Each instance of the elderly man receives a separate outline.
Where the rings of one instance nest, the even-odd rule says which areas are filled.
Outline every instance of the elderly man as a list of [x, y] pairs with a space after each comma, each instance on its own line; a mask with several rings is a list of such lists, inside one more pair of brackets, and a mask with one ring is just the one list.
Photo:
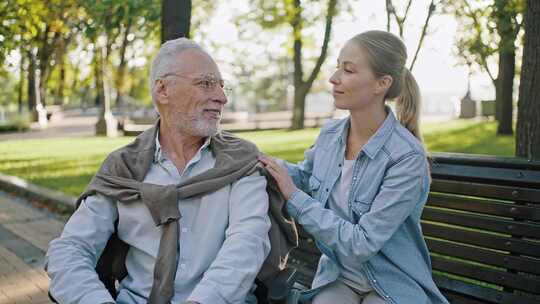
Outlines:
[[[112, 153], [108, 157], [79, 200], [80, 205], [67, 223], [61, 236], [51, 242], [47, 255], [47, 270], [51, 279], [50, 296], [60, 303], [195, 303], [208, 304], [231, 303], [254, 303], [253, 282], [270, 250], [269, 233], [271, 222], [268, 215], [269, 201], [266, 178], [260, 174], [254, 145], [218, 131], [219, 121], [227, 100], [220, 72], [214, 60], [194, 42], [183, 38], [164, 43], [152, 64], [150, 79], [153, 102], [161, 116], [156, 126], [140, 135], [133, 143]], [[112, 234], [127, 245], [124, 260], [127, 273], [120, 283], [115, 300], [98, 277], [95, 267]]]

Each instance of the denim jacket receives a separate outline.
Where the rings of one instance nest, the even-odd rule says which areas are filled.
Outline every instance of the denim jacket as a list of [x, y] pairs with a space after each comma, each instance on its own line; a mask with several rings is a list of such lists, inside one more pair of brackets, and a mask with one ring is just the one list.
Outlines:
[[322, 129], [314, 145], [305, 152], [305, 159], [297, 165], [285, 164], [298, 189], [290, 198], [287, 205], [288, 213], [313, 236], [322, 254], [311, 290], [304, 293], [303, 298], [308, 299], [322, 287], [338, 279], [341, 271], [336, 258], [337, 253], [354, 257], [375, 291], [389, 303], [409, 304], [430, 303], [448, 303], [433, 281], [431, 273], [431, 263], [427, 247], [423, 238], [420, 222], [422, 210], [428, 196], [430, 180], [427, 158], [421, 143], [404, 127], [397, 121], [391, 110], [387, 107], [388, 115], [381, 127], [363, 147], [355, 161], [348, 203], [351, 222], [344, 220], [327, 207], [327, 201], [341, 173], [350, 122], [349, 118], [329, 122]]

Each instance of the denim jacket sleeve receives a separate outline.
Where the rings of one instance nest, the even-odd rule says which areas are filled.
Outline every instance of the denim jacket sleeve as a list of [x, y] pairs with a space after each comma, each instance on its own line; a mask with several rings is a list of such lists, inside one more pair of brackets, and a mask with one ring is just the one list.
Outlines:
[[87, 197], [71, 217], [65, 226], [61, 236], [50, 243], [46, 256], [46, 269], [51, 279], [50, 288], [51, 295], [60, 303], [98, 303], [115, 302], [99, 279], [95, 270], [95, 266], [110, 236], [114, 231], [114, 223], [118, 215], [115, 204], [100, 194]]
[[352, 223], [341, 218], [331, 210], [325, 208], [321, 204], [299, 189], [290, 198], [287, 205], [288, 213], [297, 220], [307, 232], [314, 236], [316, 240], [333, 250], [344, 255], [356, 256], [360, 262], [364, 262], [377, 253], [413, 211], [417, 205], [422, 203], [428, 190], [425, 181], [428, 175], [426, 158], [423, 154], [414, 152], [409, 154], [393, 163], [387, 170], [378, 193], [373, 200], [371, 209], [360, 217], [357, 223]]

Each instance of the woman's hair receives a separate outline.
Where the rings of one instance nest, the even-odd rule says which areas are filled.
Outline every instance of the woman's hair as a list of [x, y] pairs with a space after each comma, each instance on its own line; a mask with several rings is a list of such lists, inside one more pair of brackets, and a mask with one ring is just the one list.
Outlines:
[[407, 53], [406, 47], [401, 39], [395, 35], [391, 33], [383, 31], [368, 31], [355, 36], [350, 40], [354, 42], [366, 52], [371, 68], [377, 77], [388, 75], [392, 77], [392, 83], [386, 94], [385, 99], [396, 99], [396, 107], [397, 117], [400, 123], [404, 126], [417, 138], [421, 141], [423, 141], [419, 126], [420, 107], [421, 99], [420, 91], [417, 83], [414, 77], [406, 67]]

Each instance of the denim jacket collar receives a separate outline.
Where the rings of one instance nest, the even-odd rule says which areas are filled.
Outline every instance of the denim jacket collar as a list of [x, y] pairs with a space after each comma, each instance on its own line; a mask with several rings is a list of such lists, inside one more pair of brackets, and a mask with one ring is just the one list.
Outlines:
[[[390, 107], [386, 106], [385, 108], [388, 114], [383, 123], [376, 132], [363, 147], [362, 150], [370, 159], [374, 159], [377, 154], [381, 149], [386, 142], [390, 137], [395, 127], [398, 122]], [[343, 123], [339, 125], [340, 131], [340, 135], [338, 139], [341, 146], [345, 146], [347, 140], [348, 132], [350, 125], [350, 115]]]

